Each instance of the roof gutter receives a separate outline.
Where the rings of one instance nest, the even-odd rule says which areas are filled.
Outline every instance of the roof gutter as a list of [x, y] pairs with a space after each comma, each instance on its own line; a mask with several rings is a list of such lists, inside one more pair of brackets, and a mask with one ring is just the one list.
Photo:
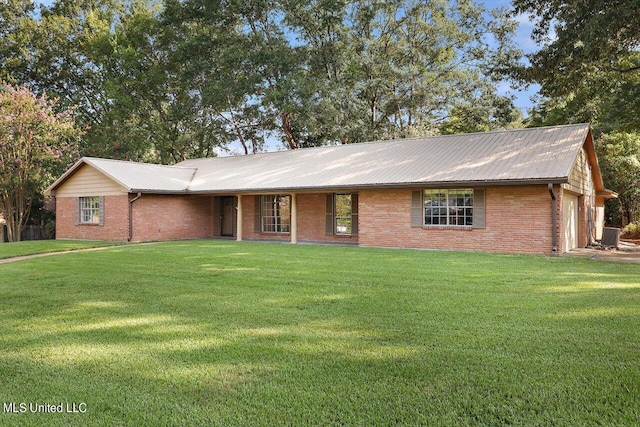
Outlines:
[[603, 189], [605, 190], [597, 191], [595, 196], [599, 196], [604, 198], [605, 199], [609, 199], [618, 198], [619, 196], [617, 192], [607, 189]]
[[550, 194], [551, 198], [551, 209], [552, 231], [552, 250], [554, 253], [558, 251], [557, 230], [557, 203], [556, 196], [553, 190], [553, 184], [549, 182], [548, 186], [548, 190]]
[[[556, 184], [563, 184], [569, 182], [567, 177], [559, 177], [557, 178], [523, 179], [473, 181], [449, 181], [417, 182], [379, 183], [333, 185], [319, 186], [281, 187], [270, 187], [224, 188], [205, 190], [190, 190], [186, 192], [153, 192], [159, 194], [183, 194], [202, 195], [225, 194], [268, 194], [292, 192], [318, 192], [316, 193], [350, 190], [353, 191], [370, 189], [389, 188], [397, 189], [418, 188], [462, 188], [498, 186], [543, 185], [551, 183]], [[144, 190], [145, 194], [153, 191]]]
[[136, 197], [132, 198], [134, 199], [129, 200], [129, 234], [127, 240], [127, 242], [131, 242], [131, 241], [133, 237], [133, 206], [134, 202], [141, 198], [142, 194], [142, 193], [139, 192]]

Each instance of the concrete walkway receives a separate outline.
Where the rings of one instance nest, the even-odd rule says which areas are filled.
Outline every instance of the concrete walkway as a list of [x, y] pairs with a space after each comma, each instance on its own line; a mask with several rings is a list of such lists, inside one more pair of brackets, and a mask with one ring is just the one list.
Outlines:
[[66, 254], [80, 252], [96, 251], [101, 250], [113, 248], [118, 246], [100, 246], [102, 247], [87, 248], [75, 249], [63, 251], [43, 253], [27, 255], [13, 257], [0, 259], [0, 265], [3, 264], [21, 261], [35, 258]]
[[608, 261], [631, 263], [640, 263], [640, 245], [635, 245], [623, 242], [621, 242], [618, 249], [610, 248], [577, 248], [561, 255], [564, 257], [577, 257]]

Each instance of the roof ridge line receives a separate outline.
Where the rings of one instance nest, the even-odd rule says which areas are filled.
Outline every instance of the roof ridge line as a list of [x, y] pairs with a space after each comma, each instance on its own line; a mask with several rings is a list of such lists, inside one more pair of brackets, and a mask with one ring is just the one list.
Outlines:
[[92, 160], [113, 162], [117, 163], [138, 164], [136, 165], [153, 166], [166, 168], [185, 169], [194, 169], [194, 167], [186, 166], [180, 166], [177, 164], [169, 165], [154, 163], [145, 162], [128, 160], [124, 160], [108, 158], [104, 158], [89, 156], [83, 156], [78, 160], [88, 160], [92, 161]]
[[286, 149], [256, 153], [209, 157], [188, 159], [182, 162], [193, 161], [206, 161], [216, 159], [245, 158], [249, 158], [257, 156], [271, 155], [285, 153], [291, 153], [332, 148], [337, 148], [350, 146], [388, 143], [423, 140], [439, 138], [453, 138], [463, 136], [498, 134], [520, 132], [538, 131], [546, 129], [563, 128], [586, 126], [590, 129], [590, 123], [580, 123], [560, 125], [551, 125], [547, 126], [485, 131], [439, 135], [421, 136], [402, 138], [398, 138], [385, 140], [381, 139], [376, 140], [341, 144], [335, 144], [301, 148], [297, 149]]

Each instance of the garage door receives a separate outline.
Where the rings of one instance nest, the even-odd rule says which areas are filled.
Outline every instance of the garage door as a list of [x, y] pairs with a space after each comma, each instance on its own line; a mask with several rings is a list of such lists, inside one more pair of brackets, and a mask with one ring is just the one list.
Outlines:
[[564, 237], [564, 252], [566, 252], [577, 247], [578, 245], [578, 197], [576, 196], [565, 194], [563, 198], [563, 217], [564, 225], [563, 223]]

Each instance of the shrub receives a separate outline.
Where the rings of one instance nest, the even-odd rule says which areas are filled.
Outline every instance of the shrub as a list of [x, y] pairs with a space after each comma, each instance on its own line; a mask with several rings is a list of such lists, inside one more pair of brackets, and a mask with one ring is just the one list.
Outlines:
[[622, 238], [631, 239], [640, 239], [640, 221], [636, 221], [636, 222], [631, 223], [624, 227], [622, 231], [621, 236]]

